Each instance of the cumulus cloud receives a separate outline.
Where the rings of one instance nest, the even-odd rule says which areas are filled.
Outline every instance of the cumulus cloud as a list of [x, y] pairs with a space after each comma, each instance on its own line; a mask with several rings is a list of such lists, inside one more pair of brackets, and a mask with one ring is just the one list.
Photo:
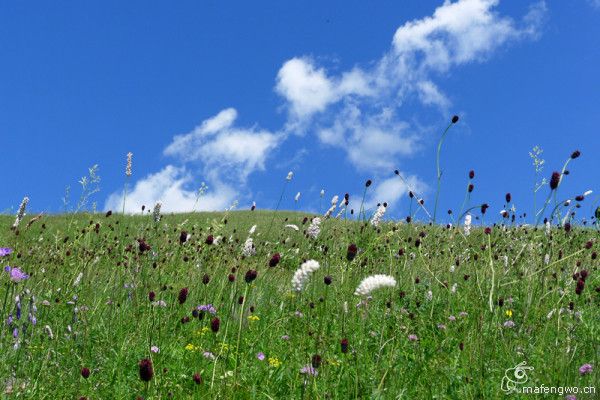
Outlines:
[[[200, 197], [198, 190], [201, 184], [194, 178], [192, 174], [183, 167], [176, 167], [172, 165], [168, 165], [156, 173], [150, 174], [135, 183], [134, 187], [127, 193], [125, 205], [125, 212], [130, 213], [140, 212], [142, 205], [150, 209], [158, 202], [162, 203], [162, 212], [178, 212], [210, 210], [223, 210], [231, 205], [236, 197], [236, 191], [227, 185], [219, 184]], [[105, 210], [122, 210], [123, 204], [123, 192], [117, 192], [110, 195], [106, 201]]]
[[[239, 189], [244, 189], [247, 177], [252, 173], [265, 168], [265, 161], [270, 153], [281, 141], [281, 135], [254, 127], [244, 128], [235, 126], [237, 111], [231, 107], [207, 119], [189, 133], [175, 136], [172, 141], [163, 151], [164, 155], [173, 158], [179, 166], [168, 165], [158, 172], [149, 175], [136, 182], [133, 188], [127, 193], [126, 212], [139, 212], [141, 205], [152, 206], [159, 201], [163, 203], [162, 209], [167, 212], [180, 212], [196, 210], [222, 210], [231, 206], [233, 202], [243, 196]], [[105, 204], [105, 209], [122, 210], [123, 192], [117, 192], [110, 195]], [[206, 182], [209, 188], [198, 198], [198, 191], [202, 182]]]
[[494, 11], [499, 0], [460, 0], [455, 2], [446, 1], [430, 16], [405, 23], [395, 31], [390, 49], [367, 69], [356, 67], [347, 72], [332, 75], [308, 57], [294, 58], [284, 63], [277, 76], [275, 90], [284, 98], [289, 117], [288, 128], [301, 134], [315, 130], [321, 142], [344, 149], [349, 161], [359, 168], [385, 169], [419, 149], [419, 133], [407, 120], [400, 117], [404, 101], [415, 99], [423, 106], [434, 107], [446, 115], [452, 103], [435, 82], [435, 78], [460, 65], [487, 60], [495, 50], [508, 43], [536, 36], [545, 14], [545, 2], [535, 3], [519, 23]]
[[226, 178], [245, 180], [249, 174], [257, 170], [263, 170], [265, 160], [270, 151], [277, 146], [281, 139], [280, 135], [255, 128], [240, 128], [233, 126], [237, 116], [237, 111], [231, 107], [222, 111], [215, 116], [206, 120], [199, 126], [187, 134], [176, 136], [170, 144], [164, 149], [164, 154], [175, 158], [187, 163], [192, 162], [201, 162], [205, 173], [212, 179], [220, 180]]

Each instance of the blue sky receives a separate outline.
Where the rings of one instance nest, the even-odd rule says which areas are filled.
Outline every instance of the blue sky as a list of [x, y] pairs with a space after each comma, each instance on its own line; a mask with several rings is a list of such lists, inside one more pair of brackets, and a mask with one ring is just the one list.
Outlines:
[[[71, 203], [76, 203], [80, 190], [78, 181], [92, 164], [100, 164], [101, 191], [92, 197], [100, 209], [120, 209], [126, 153], [134, 152], [127, 208], [132, 211], [162, 200], [164, 210], [223, 209], [238, 200], [238, 208], [247, 209], [254, 200], [259, 208], [274, 208], [289, 170], [296, 174], [287, 187], [282, 207], [288, 209], [319, 210], [321, 189], [325, 189], [324, 204], [334, 195], [349, 192], [357, 209], [365, 179], [374, 179], [367, 197], [370, 206], [386, 200], [391, 216], [406, 216], [408, 206], [405, 186], [392, 173], [398, 168], [432, 207], [435, 183], [435, 146], [453, 113], [462, 117], [450, 132], [442, 150], [443, 179], [439, 210], [460, 209], [470, 168], [476, 171], [472, 203], [488, 202], [496, 215], [503, 207], [505, 192], [511, 192], [518, 212], [532, 213], [534, 173], [528, 153], [535, 144], [543, 148], [546, 163], [542, 176], [547, 178], [577, 148], [583, 155], [569, 166], [572, 173], [560, 188], [565, 197], [591, 190], [599, 191], [600, 158], [596, 155], [600, 144], [600, 3], [594, 0], [499, 2], [490, 0], [373, 2], [346, 1], [262, 2], [179, 1], [176, 6], [162, 2], [72, 2], [58, 6], [45, 2], [4, 2], [0, 8], [0, 133], [3, 145], [0, 167], [4, 171], [0, 211], [14, 212], [24, 195], [30, 197], [31, 210], [59, 212], [66, 187], [71, 186]], [[195, 192], [203, 181], [210, 187], [196, 205]], [[297, 205], [292, 198], [299, 190], [302, 194]]]

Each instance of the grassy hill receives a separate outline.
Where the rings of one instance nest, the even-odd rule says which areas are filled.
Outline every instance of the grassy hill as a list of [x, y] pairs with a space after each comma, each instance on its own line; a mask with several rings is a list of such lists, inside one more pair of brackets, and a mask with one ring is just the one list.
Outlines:
[[[92, 214], [43, 216], [38, 220], [24, 219], [16, 230], [11, 230], [13, 217], [0, 216], [0, 246], [13, 250], [0, 261], [30, 276], [20, 280], [14, 269], [0, 274], [3, 327], [1, 336], [0, 389], [5, 397], [47, 399], [221, 398], [226, 399], [346, 399], [350, 398], [461, 399], [504, 399], [503, 382], [520, 389], [527, 386], [570, 386], [579, 388], [578, 399], [595, 398], [581, 391], [600, 381], [600, 280], [596, 255], [598, 232], [591, 229], [551, 230], [526, 227], [473, 228], [468, 236], [462, 229], [384, 222], [376, 229], [367, 222], [326, 219], [307, 236], [312, 216], [291, 212], [248, 211], [244, 212], [163, 215], [157, 223], [151, 214], [135, 216]], [[364, 287], [360, 295], [354, 294], [362, 280], [377, 273], [394, 277], [395, 287]], [[291, 278], [306, 260], [316, 260], [321, 268], [296, 275], [302, 290], [294, 290]], [[523, 369], [528, 381], [516, 378], [513, 369], [523, 362], [535, 369]]]

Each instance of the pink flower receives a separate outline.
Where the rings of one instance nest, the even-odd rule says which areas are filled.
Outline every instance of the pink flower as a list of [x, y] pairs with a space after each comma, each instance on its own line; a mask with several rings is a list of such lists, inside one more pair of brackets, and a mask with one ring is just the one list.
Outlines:
[[256, 357], [257, 357], [258, 360], [263, 361], [265, 358], [265, 354], [263, 352], [259, 352]]
[[593, 368], [591, 364], [587, 363], [585, 364], [583, 364], [579, 369], [579, 373], [582, 375], [590, 374], [593, 370]]

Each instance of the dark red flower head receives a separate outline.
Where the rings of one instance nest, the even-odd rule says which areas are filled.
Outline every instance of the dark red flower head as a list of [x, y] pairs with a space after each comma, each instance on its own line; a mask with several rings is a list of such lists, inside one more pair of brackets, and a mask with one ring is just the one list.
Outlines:
[[154, 374], [152, 362], [150, 359], [142, 359], [139, 363], [139, 375], [141, 380], [147, 382], [149, 382], [152, 378]]
[[139, 249], [140, 253], [145, 253], [143, 252], [151, 250], [151, 246], [148, 244], [142, 239], [138, 239]]
[[186, 286], [179, 291], [178, 298], [179, 304], [184, 304], [186, 301], [188, 296], [189, 290]]
[[188, 234], [185, 230], [181, 231], [179, 239], [180, 243], [180, 244], [184, 244], [187, 240], [188, 238]]
[[211, 328], [212, 332], [216, 333], [219, 331], [220, 325], [220, 319], [216, 317], [211, 320]]
[[151, 301], [151, 302], [155, 300], [155, 297], [156, 295], [154, 291], [150, 291], [148, 294], [149, 301]]
[[451, 120], [453, 124], [457, 123], [459, 119], [460, 118], [456, 115], [455, 114], [452, 118], [452, 120]]
[[575, 291], [577, 295], [581, 295], [585, 287], [585, 282], [583, 279], [579, 279], [577, 282], [576, 288]]
[[469, 179], [474, 179], [475, 173], [475, 171], [474, 170], [470, 170], [469, 175]]
[[202, 378], [200, 374], [201, 373], [195, 372], [193, 376], [193, 381], [198, 385], [202, 383]]
[[347, 253], [347, 260], [350, 261], [351, 261], [356, 257], [358, 249], [356, 245], [357, 244], [351, 244], [348, 246]]
[[206, 244], [208, 245], [212, 245], [214, 241], [214, 239], [213, 235], [208, 235], [205, 241]]
[[274, 253], [276, 254], [273, 254], [269, 262], [269, 266], [272, 267], [273, 267], [277, 266], [280, 261], [280, 257], [281, 258], [279, 253]]
[[365, 186], [367, 187], [371, 186], [372, 182], [372, 180], [370, 179], [366, 181]]
[[257, 278], [257, 271], [255, 270], [248, 270], [245, 275], [245, 280], [247, 283], [251, 283], [253, 281]]
[[555, 172], [552, 173], [549, 185], [550, 185], [551, 190], [556, 190], [560, 182], [561, 175], [560, 173], [555, 171]]
[[89, 368], [85, 367], [84, 366], [81, 370], [81, 376], [86, 379], [90, 376], [90, 372]]
[[511, 193], [506, 193], [505, 198], [507, 204], [511, 202]]
[[473, 184], [469, 184], [468, 187], [468, 191], [469, 193], [473, 192], [474, 188], [474, 185]]
[[329, 275], [328, 275], [324, 277], [324, 282], [326, 285], [330, 285], [332, 282], [332, 277]]
[[578, 150], [574, 151], [571, 155], [571, 159], [575, 159], [579, 157], [581, 154], [582, 153]]
[[484, 214], [485, 214], [487, 210], [489, 207], [490, 206], [486, 203], [485, 203], [481, 205], [481, 213]]
[[311, 363], [313, 367], [314, 368], [318, 368], [320, 367], [322, 362], [322, 358], [320, 355], [316, 354], [312, 356]]
[[340, 343], [341, 347], [341, 352], [343, 353], [347, 353], [348, 349], [348, 339], [344, 338], [345, 339], [342, 339]]

